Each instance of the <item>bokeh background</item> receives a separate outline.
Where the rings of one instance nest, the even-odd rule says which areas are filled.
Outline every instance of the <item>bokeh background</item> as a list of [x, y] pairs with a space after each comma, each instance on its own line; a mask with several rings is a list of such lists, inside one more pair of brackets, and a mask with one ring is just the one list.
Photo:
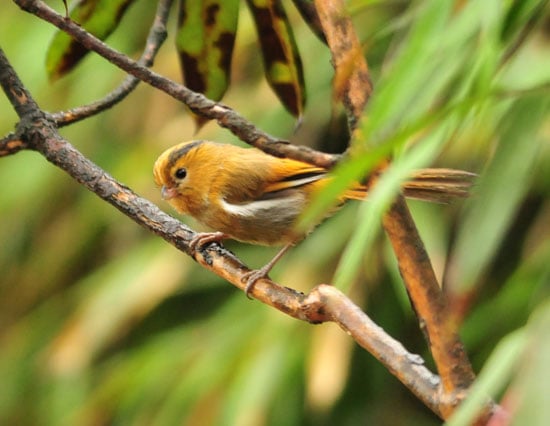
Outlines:
[[[0, 161], [0, 424], [73, 425], [77, 424], [188, 425], [434, 425], [442, 422], [418, 402], [393, 376], [333, 324], [310, 326], [254, 301], [122, 215], [34, 152], [23, 151]], [[348, 4], [367, 54], [376, 90], [369, 112], [378, 126], [371, 132], [377, 144], [402, 130], [416, 146], [425, 147], [409, 165], [457, 167], [481, 174], [472, 199], [444, 205], [429, 205], [412, 201], [410, 205], [439, 277], [453, 294], [454, 310], [462, 321], [461, 333], [476, 371], [484, 370], [482, 383], [514, 413], [514, 424], [543, 424], [550, 419], [547, 382], [540, 377], [550, 377], [550, 303], [550, 127], [548, 103], [550, 76], [550, 13], [545, 1], [353, 1]], [[239, 143], [230, 133], [209, 122], [198, 133], [185, 107], [142, 83], [124, 102], [93, 118], [60, 130], [63, 136], [113, 176], [172, 214], [152, 181], [152, 164], [162, 150], [186, 139], [202, 138]], [[255, 28], [243, 1], [232, 71], [232, 85], [224, 101], [268, 133], [331, 152], [343, 152], [349, 140], [339, 107], [332, 105], [330, 56], [327, 48], [311, 33], [290, 2], [286, 3], [304, 65], [308, 100], [301, 126], [285, 111], [263, 78]], [[68, 76], [50, 83], [44, 67], [45, 53], [56, 29], [5, 0], [0, 17], [0, 46], [41, 107], [53, 112], [99, 99], [119, 84], [125, 74], [92, 53]], [[406, 348], [431, 360], [403, 289], [389, 244], [378, 225], [349, 286], [350, 297]], [[365, 209], [360, 203], [350, 203], [284, 258], [271, 275], [275, 281], [305, 292], [318, 283], [329, 283]], [[155, 2], [140, 1], [133, 5], [107, 43], [137, 58], [155, 10]], [[171, 16], [168, 39], [155, 62], [154, 70], [179, 81], [180, 73], [173, 40], [175, 19]], [[225, 245], [251, 266], [262, 266], [276, 250], [229, 242]], [[0, 136], [11, 131], [18, 118], [5, 97], [0, 95]], [[535, 27], [510, 59], [502, 60], [532, 22]], [[406, 163], [410, 151], [400, 148], [395, 155]], [[62, 2], [48, 2], [62, 14]], [[196, 228], [192, 219], [181, 219]]]

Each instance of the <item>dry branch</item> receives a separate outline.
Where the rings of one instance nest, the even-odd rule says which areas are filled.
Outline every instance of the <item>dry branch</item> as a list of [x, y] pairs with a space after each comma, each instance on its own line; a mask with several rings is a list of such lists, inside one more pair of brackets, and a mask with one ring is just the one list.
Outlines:
[[[421, 358], [406, 351], [401, 344], [390, 337], [344, 295], [330, 286], [320, 285], [306, 295], [278, 285], [267, 278], [258, 281], [252, 293], [255, 298], [297, 319], [313, 322], [335, 321], [384, 365], [420, 399], [437, 414], [445, 419], [462, 398], [465, 390], [474, 378], [471, 368], [456, 332], [448, 321], [444, 297], [439, 288], [428, 258], [404, 200], [401, 196], [384, 219], [384, 226], [392, 242], [411, 300], [430, 339], [430, 345], [441, 379], [425, 368]], [[17, 130], [0, 141], [0, 155], [26, 148], [34, 149], [81, 184], [112, 205], [141, 226], [158, 235], [195, 259], [198, 263], [243, 290], [242, 278], [249, 270], [231, 253], [215, 243], [193, 251], [188, 245], [195, 234], [180, 222], [159, 210], [154, 204], [140, 197], [86, 158], [57, 132], [57, 125], [73, 119], [69, 115], [49, 116], [39, 108], [17, 77], [0, 49], [0, 83], [20, 118]], [[20, 7], [55, 25], [72, 36], [79, 42], [136, 78], [161, 90], [185, 104], [196, 113], [216, 121], [243, 140], [273, 155], [294, 158], [324, 167], [332, 167], [341, 157], [294, 145], [264, 133], [227, 106], [212, 101], [156, 73], [139, 61], [134, 61], [109, 47], [73, 22], [58, 14], [40, 1], [14, 0]], [[342, 76], [349, 77], [350, 83], [340, 87], [353, 127], [357, 122], [372, 90], [367, 68], [352, 26], [340, 2], [316, 0], [321, 20], [337, 69], [337, 87]], [[361, 63], [356, 69], [349, 64]], [[340, 11], [335, 15], [334, 6]], [[109, 104], [108, 97], [102, 103]], [[350, 37], [355, 40], [346, 44]]]
[[11, 133], [6, 136], [0, 140], [0, 157], [11, 155], [23, 149], [27, 148], [27, 146], [15, 133]]
[[[244, 288], [242, 278], [249, 270], [231, 253], [215, 243], [192, 251], [189, 244], [195, 234], [179, 221], [164, 213], [149, 201], [140, 197], [85, 157], [58, 133], [54, 122], [41, 110], [18, 78], [0, 48], [0, 83], [21, 119], [13, 140], [22, 141], [27, 148], [37, 150], [49, 161], [66, 172], [78, 182], [146, 229], [160, 236], [177, 248], [194, 258], [198, 263], [240, 288]], [[407, 352], [399, 342], [389, 336], [343, 294], [331, 286], [321, 285], [315, 288], [307, 295], [279, 285], [267, 279], [261, 279], [255, 286], [252, 292], [255, 298], [295, 318], [313, 323], [333, 321], [354, 337], [359, 344], [370, 352], [416, 395], [437, 413], [439, 402], [439, 378], [428, 370], [419, 356]], [[4, 138], [8, 144], [11, 138]]]
[[366, 61], [364, 57], [360, 43], [350, 19], [345, 10], [343, 1], [339, 0], [332, 1], [316, 0], [315, 3], [322, 28], [323, 28], [332, 57], [335, 74], [333, 82], [335, 97], [342, 101], [348, 115], [351, 131], [355, 129], [371, 94], [373, 89]]

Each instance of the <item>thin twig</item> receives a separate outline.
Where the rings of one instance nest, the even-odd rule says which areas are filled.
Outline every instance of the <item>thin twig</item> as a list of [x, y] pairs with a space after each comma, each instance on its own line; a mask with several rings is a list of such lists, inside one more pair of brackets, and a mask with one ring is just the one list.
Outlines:
[[262, 131], [231, 108], [221, 103], [215, 102], [198, 93], [192, 91], [184, 86], [164, 77], [113, 49], [86, 31], [77, 24], [66, 19], [41, 1], [31, 0], [13, 0], [16, 4], [24, 10], [37, 16], [63, 30], [88, 49], [93, 51], [121, 69], [164, 92], [187, 105], [193, 112], [209, 119], [216, 120], [220, 126], [228, 129], [242, 140], [258, 148], [271, 155], [279, 157], [288, 157], [326, 168], [333, 167], [341, 157], [340, 155], [329, 154], [314, 150], [308, 147], [294, 145], [285, 140], [274, 137]]
[[[140, 81], [139, 79], [132, 75], [128, 75], [120, 85], [102, 99], [83, 106], [76, 107], [69, 110], [49, 114], [51, 118], [55, 121], [58, 128], [83, 120], [112, 107], [121, 101], [136, 88]], [[143, 53], [137, 62], [146, 67], [152, 66], [156, 55], [167, 36], [166, 23], [168, 19], [169, 13], [173, 0], [160, 0], [157, 7], [154, 20], [148, 35]]]

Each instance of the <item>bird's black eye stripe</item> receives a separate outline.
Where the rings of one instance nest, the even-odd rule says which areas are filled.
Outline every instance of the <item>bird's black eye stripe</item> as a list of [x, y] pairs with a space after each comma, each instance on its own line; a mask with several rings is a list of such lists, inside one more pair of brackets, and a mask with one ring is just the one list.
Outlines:
[[187, 174], [187, 170], [184, 168], [179, 168], [175, 171], [174, 175], [177, 179], [181, 179], [180, 180], [185, 178]]

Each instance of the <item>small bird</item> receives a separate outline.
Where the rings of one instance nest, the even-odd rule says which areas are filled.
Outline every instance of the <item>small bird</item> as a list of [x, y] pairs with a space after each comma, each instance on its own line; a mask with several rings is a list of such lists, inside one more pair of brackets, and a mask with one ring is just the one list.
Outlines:
[[[245, 292], [248, 297], [257, 279], [266, 277], [275, 264], [289, 249], [308, 234], [295, 229], [296, 222], [315, 194], [323, 188], [332, 179], [328, 170], [299, 161], [271, 156], [255, 148], [246, 148], [203, 140], [195, 140], [179, 144], [164, 151], [155, 162], [154, 173], [155, 182], [161, 189], [162, 198], [168, 201], [179, 213], [190, 215], [215, 232], [198, 233], [189, 245], [193, 248], [215, 241], [231, 239], [254, 244], [269, 246], [284, 246], [273, 259], [260, 269], [247, 274], [243, 279], [246, 284]], [[465, 197], [475, 174], [452, 169], [422, 169], [414, 174], [411, 180], [403, 184], [403, 191], [406, 196], [433, 202], [445, 202], [451, 197]], [[357, 184], [343, 194], [340, 200], [341, 204], [350, 199], [361, 200], [366, 198], [369, 186], [368, 180], [366, 184]]]

